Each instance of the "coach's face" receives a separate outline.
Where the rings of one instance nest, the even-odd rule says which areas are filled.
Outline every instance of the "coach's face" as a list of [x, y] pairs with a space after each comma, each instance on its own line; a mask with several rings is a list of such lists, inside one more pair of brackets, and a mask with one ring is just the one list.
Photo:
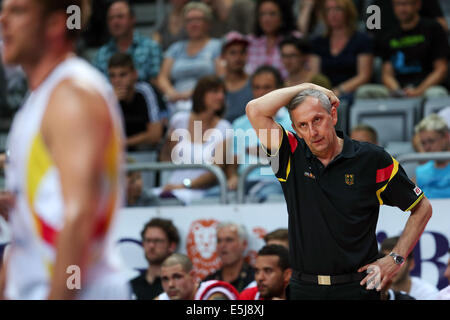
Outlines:
[[307, 97], [302, 104], [298, 106], [293, 110], [291, 112], [292, 125], [296, 132], [306, 143], [314, 155], [319, 156], [326, 154], [333, 145], [335, 134], [335, 126], [337, 122], [337, 111], [335, 107], [331, 107], [331, 114], [323, 107], [318, 99], [313, 97]]
[[3, 42], [2, 58], [6, 64], [21, 64], [34, 56], [36, 58], [39, 56], [36, 48], [42, 47], [42, 43], [39, 44], [40, 40], [42, 42], [42, 34], [44, 34], [44, 25], [42, 15], [42, 10], [37, 1], [33, 0], [4, 0], [0, 17]]

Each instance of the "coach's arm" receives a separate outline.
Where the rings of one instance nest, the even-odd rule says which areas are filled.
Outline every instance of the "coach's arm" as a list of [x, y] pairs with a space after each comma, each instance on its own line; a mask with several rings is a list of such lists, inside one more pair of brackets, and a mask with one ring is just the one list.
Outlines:
[[[428, 222], [432, 215], [432, 207], [430, 201], [424, 196], [411, 211], [410, 217], [408, 219], [405, 227], [396, 245], [392, 251], [393, 252], [405, 258], [409, 255], [419, 240]], [[388, 255], [371, 264], [379, 267], [379, 280], [381, 281], [380, 286], [376, 286], [378, 291], [385, 287], [390, 280], [399, 270], [401, 266], [394, 263], [394, 258]], [[365, 285], [369, 279], [375, 276], [369, 274], [366, 278], [362, 280], [361, 285]], [[358, 270], [359, 273], [367, 270], [370, 265], [366, 265]]]
[[252, 100], [247, 104], [246, 111], [247, 116], [255, 131], [261, 143], [266, 149], [272, 153], [275, 153], [280, 144], [282, 137], [282, 132], [280, 127], [274, 120], [274, 118], [279, 109], [288, 105], [293, 98], [299, 93], [307, 89], [315, 89], [324, 92], [329, 98], [332, 105], [338, 108], [339, 101], [332, 91], [322, 87], [309, 83], [304, 83], [295, 86], [279, 89], [271, 92], [259, 98]]

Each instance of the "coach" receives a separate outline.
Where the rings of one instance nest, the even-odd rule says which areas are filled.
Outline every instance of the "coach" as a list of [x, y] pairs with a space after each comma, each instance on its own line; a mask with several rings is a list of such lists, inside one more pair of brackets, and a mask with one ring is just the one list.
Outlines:
[[[431, 205], [421, 190], [411, 182], [398, 162], [380, 147], [367, 143], [354, 141], [340, 131], [335, 130], [339, 101], [331, 91], [312, 84], [303, 84], [277, 90], [247, 103], [246, 112], [259, 138], [272, 160], [272, 167], [283, 188], [289, 215], [289, 242], [291, 263], [294, 271], [289, 286], [291, 299], [379, 299], [379, 292], [399, 269], [417, 242], [432, 214]], [[376, 261], [378, 249], [375, 232], [379, 213], [379, 207], [384, 204], [398, 207], [404, 211], [412, 211], [397, 245], [390, 255]], [[287, 106], [295, 133], [287, 131], [272, 119], [283, 106]]]

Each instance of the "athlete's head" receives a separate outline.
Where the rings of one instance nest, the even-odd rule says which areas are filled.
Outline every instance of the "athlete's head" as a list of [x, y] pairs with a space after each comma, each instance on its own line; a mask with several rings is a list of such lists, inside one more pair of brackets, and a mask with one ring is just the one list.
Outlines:
[[196, 284], [195, 273], [193, 269], [193, 265], [189, 258], [185, 255], [176, 253], [164, 260], [161, 267], [161, 277], [162, 285], [164, 290], [171, 300], [193, 300], [196, 292]]
[[170, 220], [159, 218], [152, 218], [144, 227], [141, 235], [146, 258], [150, 264], [159, 265], [170, 255], [175, 252], [180, 239], [179, 234], [176, 228]]
[[285, 298], [285, 290], [289, 282], [293, 270], [290, 267], [288, 250], [286, 247], [279, 245], [268, 245], [259, 250], [255, 263], [255, 280], [257, 283], [258, 290], [263, 298], [267, 299], [278, 298]]
[[307, 89], [296, 95], [291, 101], [287, 107], [289, 111], [293, 127], [298, 135], [303, 139], [313, 154], [317, 156], [327, 154], [330, 148], [334, 147], [335, 135], [335, 126], [338, 119], [336, 107], [332, 106], [330, 100], [323, 92], [313, 89]]
[[[50, 50], [63, 50], [60, 48], [72, 48], [74, 41], [87, 21], [89, 17], [90, 4], [88, 0], [3, 0], [2, 7], [1, 18], [0, 19], [4, 46], [2, 55], [6, 64], [16, 64], [33, 63], [40, 60], [41, 57]], [[80, 22], [79, 29], [76, 22]], [[71, 14], [67, 14], [68, 10]]]

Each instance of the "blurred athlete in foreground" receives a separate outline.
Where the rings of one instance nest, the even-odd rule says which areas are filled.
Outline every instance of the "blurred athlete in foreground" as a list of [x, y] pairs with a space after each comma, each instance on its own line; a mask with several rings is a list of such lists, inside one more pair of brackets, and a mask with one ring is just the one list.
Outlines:
[[69, 17], [66, 11], [69, 6], [76, 5], [80, 8], [82, 21], [87, 19], [88, 0], [4, 0], [0, 19], [4, 43], [2, 55], [6, 64], [20, 64], [26, 72], [31, 92], [14, 120], [8, 140], [9, 157], [6, 170], [6, 187], [11, 192], [7, 201], [5, 195], [1, 198], [10, 204], [14, 199], [14, 205], [9, 218], [13, 237], [0, 278], [4, 280], [2, 296], [9, 299], [124, 299], [129, 297], [129, 289], [119, 267], [119, 262], [113, 252], [113, 245], [110, 232], [121, 197], [121, 173], [123, 136], [116, 100], [112, 89], [102, 75], [89, 65], [74, 55], [74, 44], [78, 30], [69, 30], [66, 23]]

